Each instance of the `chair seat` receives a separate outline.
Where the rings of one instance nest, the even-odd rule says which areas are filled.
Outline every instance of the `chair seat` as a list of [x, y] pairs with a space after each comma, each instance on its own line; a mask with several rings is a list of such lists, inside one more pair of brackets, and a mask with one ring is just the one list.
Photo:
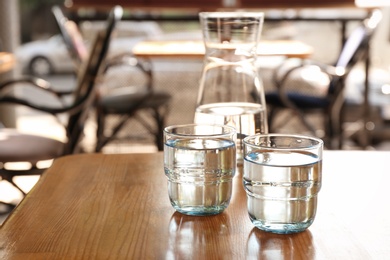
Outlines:
[[135, 108], [158, 108], [163, 105], [168, 103], [171, 98], [170, 94], [164, 91], [153, 91], [151, 94], [147, 91], [140, 91], [139, 89], [128, 87], [119, 88], [113, 89], [103, 95], [99, 101], [99, 105], [108, 113], [126, 113], [133, 110]]
[[47, 160], [59, 157], [63, 154], [64, 143], [53, 139], [35, 135], [22, 133], [14, 129], [2, 128], [4, 129], [0, 129], [0, 162], [29, 162], [34, 163], [43, 160]]
[[[287, 95], [289, 100], [297, 107], [303, 109], [319, 109], [328, 107], [330, 103], [329, 99], [326, 97], [313, 96], [298, 94], [300, 93], [288, 93]], [[284, 106], [277, 92], [271, 92], [265, 94], [266, 104], [276, 106], [280, 107]]]

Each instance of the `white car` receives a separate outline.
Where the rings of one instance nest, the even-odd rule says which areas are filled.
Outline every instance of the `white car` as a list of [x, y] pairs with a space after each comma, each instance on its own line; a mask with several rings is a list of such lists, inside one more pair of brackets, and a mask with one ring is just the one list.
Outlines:
[[[41, 76], [58, 73], [65, 73], [74, 72], [75, 67], [65, 45], [62, 36], [58, 34], [44, 40], [39, 40], [26, 43], [20, 46], [15, 52], [19, 66], [21, 66], [23, 72], [26, 73]], [[118, 26], [115, 36], [111, 41], [108, 57], [115, 56], [125, 53], [130, 53], [135, 44], [142, 40], [149, 39], [163, 40], [192, 39], [202, 39], [201, 31], [178, 32], [165, 34], [159, 27], [157, 23], [153, 22], [122, 21]], [[97, 32], [105, 24], [100, 22], [85, 22], [81, 24], [81, 30], [87, 46]]]
[[40, 40], [29, 42], [20, 46], [15, 53], [17, 60], [18, 64], [21, 68], [23, 72], [39, 76], [52, 74], [57, 73], [70, 72], [74, 71], [74, 65], [68, 52], [62, 37], [61, 35], [55, 35], [45, 40]]
[[[29, 42], [20, 46], [15, 53], [18, 64], [21, 68], [22, 72], [38, 76], [42, 76], [59, 73], [67, 73], [74, 72], [75, 67], [71, 58], [61, 35], [55, 35], [47, 39]], [[111, 43], [108, 56], [114, 56], [125, 53], [130, 53], [134, 45], [142, 39], [141, 37], [136, 38], [124, 37], [119, 38], [114, 38]], [[88, 43], [86, 43], [87, 47]]]

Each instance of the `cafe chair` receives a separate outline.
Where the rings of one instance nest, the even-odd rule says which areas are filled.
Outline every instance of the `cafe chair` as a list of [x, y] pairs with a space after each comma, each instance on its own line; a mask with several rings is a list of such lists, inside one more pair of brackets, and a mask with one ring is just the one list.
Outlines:
[[[31, 77], [24, 81], [17, 80], [10, 80], [0, 85], [0, 104], [17, 105], [25, 106], [34, 110], [46, 113], [51, 115], [63, 122], [59, 117], [66, 115], [67, 120], [64, 126], [66, 133], [66, 141], [62, 142], [52, 138], [30, 134], [22, 133], [16, 129], [4, 128], [0, 128], [0, 176], [2, 180], [6, 180], [18, 189], [25, 195], [25, 193], [14, 181], [14, 176], [41, 175], [46, 168], [42, 168], [37, 165], [41, 162], [57, 158], [66, 155], [80, 152], [80, 142], [83, 136], [84, 126], [95, 98], [96, 93], [97, 79], [103, 68], [103, 64], [108, 50], [111, 36], [117, 22], [121, 19], [123, 12], [121, 6], [116, 6], [111, 11], [108, 18], [105, 30], [98, 32], [90, 52], [89, 57], [82, 65], [78, 74], [77, 81], [77, 86], [75, 90], [72, 94], [72, 101], [64, 99], [70, 93], [54, 90], [49, 82]], [[12, 94], [18, 91], [11, 91], [19, 87], [22, 88], [36, 88], [43, 93], [36, 98]], [[42, 101], [45, 97], [45, 93], [54, 97], [58, 100], [57, 104], [45, 105]], [[25, 169], [19, 169], [6, 167], [11, 163], [18, 163], [29, 164], [29, 167]], [[11, 205], [7, 203], [2, 203], [9, 206]], [[42, 132], [46, 131], [42, 128]]]
[[[307, 119], [310, 113], [319, 113], [323, 121], [324, 135], [319, 137], [324, 139], [325, 144], [328, 149], [341, 149], [343, 144], [343, 129], [342, 125], [344, 118], [344, 110], [346, 105], [346, 101], [344, 95], [346, 78], [354, 66], [360, 62], [367, 62], [368, 58], [370, 41], [382, 17], [380, 10], [373, 10], [369, 17], [363, 21], [358, 27], [354, 29], [346, 40], [334, 65], [330, 65], [307, 59], [288, 59], [274, 71], [273, 78], [276, 87], [276, 91], [271, 91], [265, 94], [268, 112], [268, 120], [270, 131], [276, 132], [280, 125], [275, 123], [277, 115], [282, 111], [290, 111], [298, 118], [302, 125], [314, 135], [317, 135], [316, 127]], [[279, 120], [279, 123], [285, 124], [289, 120]]]
[[[106, 75], [121, 68], [132, 71], [129, 73], [119, 73], [117, 77], [110, 81], [116, 81], [116, 84], [108, 84], [108, 80], [103, 79], [95, 102], [97, 123], [95, 152], [101, 152], [104, 146], [115, 140], [124, 139], [118, 135], [131, 119], [137, 121], [147, 132], [153, 136], [155, 145], [159, 151], [163, 150], [163, 142], [162, 135], [169, 109], [170, 102], [172, 97], [168, 92], [153, 89], [153, 75], [150, 63], [144, 60], [142, 61], [137, 58], [130, 52], [117, 55], [113, 57], [109, 57], [104, 70]], [[86, 47], [79, 29], [75, 23], [66, 17], [59, 6], [53, 6], [52, 10], [58, 26], [66, 44], [68, 51], [74, 62], [76, 72], [80, 63], [85, 59]], [[108, 123], [109, 116], [116, 116], [120, 119], [112, 123]], [[135, 80], [132, 82], [132, 76], [144, 78], [141, 83]], [[122, 86], [121, 79], [125, 82]], [[114, 88], [108, 85], [116, 85]]]

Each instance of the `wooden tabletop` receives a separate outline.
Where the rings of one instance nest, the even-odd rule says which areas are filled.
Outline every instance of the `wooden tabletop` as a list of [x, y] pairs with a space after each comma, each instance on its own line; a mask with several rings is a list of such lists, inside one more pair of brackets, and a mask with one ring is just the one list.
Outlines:
[[253, 227], [246, 212], [246, 197], [241, 182], [242, 174], [237, 174], [234, 179], [235, 184], [231, 204], [223, 214], [205, 217], [187, 216], [175, 212], [168, 199], [166, 180], [163, 170], [163, 153], [110, 155], [90, 154], [69, 156], [58, 159], [0, 228], [0, 259], [274, 259], [388, 259], [390, 252], [390, 188], [389, 164], [390, 152], [358, 151], [324, 151], [323, 186], [320, 192], [317, 218], [309, 229], [301, 233], [289, 235], [279, 235], [263, 232]]
[[16, 62], [15, 59], [14, 55], [12, 53], [4, 52], [0, 52], [0, 73], [8, 72], [10, 70], [14, 67]]
[[[140, 42], [133, 47], [133, 52], [136, 56], [144, 58], [204, 58], [205, 50], [203, 41], [195, 40], [193, 41], [144, 41]], [[301, 58], [307, 58], [314, 52], [312, 47], [300, 41], [292, 40], [264, 40], [259, 43], [258, 50], [258, 55], [265, 56], [281, 56]]]

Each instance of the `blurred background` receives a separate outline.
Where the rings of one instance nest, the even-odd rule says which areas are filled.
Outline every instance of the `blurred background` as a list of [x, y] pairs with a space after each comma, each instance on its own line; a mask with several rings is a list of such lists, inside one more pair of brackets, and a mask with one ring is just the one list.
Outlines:
[[[300, 41], [312, 46], [313, 52], [310, 58], [327, 64], [333, 64], [338, 56], [343, 42], [342, 38], [347, 36], [368, 14], [367, 8], [357, 8], [352, 0], [329, 1], [329, 4], [313, 3], [303, 0], [295, 7], [294, 1], [286, 5], [281, 1], [226, 1], [183, 2], [174, 1], [138, 1], [130, 3], [126, 1], [115, 1], [125, 6], [125, 13], [111, 48], [113, 52], [130, 52], [137, 43], [144, 40], [202, 40], [197, 14], [204, 10], [227, 10], [251, 9], [265, 12], [266, 18], [262, 34], [262, 39], [291, 39]], [[59, 30], [51, 10], [52, 6], [57, 5], [61, 7], [68, 18], [76, 22], [80, 29], [86, 42], [90, 42], [106, 17], [109, 9], [115, 4], [109, 1], [31, 0], [2, 0], [1, 5], [1, 20], [0, 37], [2, 50], [14, 53], [17, 59], [17, 65], [12, 72], [0, 74], [2, 80], [17, 75], [37, 75], [50, 81], [57, 88], [62, 89], [73, 88], [75, 79], [72, 62], [59, 34]], [[162, 89], [174, 94], [166, 124], [187, 123], [192, 122], [199, 79], [202, 68], [202, 59], [152, 59], [155, 89]], [[389, 95], [390, 71], [390, 8], [381, 6], [383, 18], [370, 44], [370, 57], [371, 65], [369, 74], [370, 84], [369, 99], [371, 111], [368, 129], [386, 126], [390, 118], [390, 99]], [[364, 101], [364, 64], [357, 64], [347, 79], [345, 98], [353, 107], [344, 126], [347, 131], [346, 140], [352, 135], [348, 131], [355, 132], [362, 127], [362, 116], [361, 106]], [[14, 111], [5, 107], [0, 115], [1, 121], [7, 126], [14, 126], [34, 131], [31, 125], [35, 112], [21, 108]], [[273, 89], [272, 73], [281, 61], [280, 57], [265, 58], [261, 56], [260, 61], [262, 79], [266, 90]], [[345, 142], [345, 149], [387, 149], [387, 137], [380, 142], [360, 144], [354, 140]], [[155, 150], [151, 138], [132, 140], [125, 146], [130, 148], [141, 143], [144, 148], [150, 144], [150, 150]], [[45, 133], [56, 136], [63, 135], [53, 122], [49, 122]], [[294, 132], [305, 131], [300, 124], [294, 123], [283, 126], [287, 131]], [[122, 143], [117, 143], [105, 149], [116, 151], [120, 151]], [[130, 123], [128, 130], [133, 132], [145, 130]], [[86, 136], [87, 144], [93, 145], [94, 134]], [[95, 126], [91, 125], [88, 129], [93, 133]], [[36, 132], [42, 133], [40, 125]], [[25, 93], [30, 96], [35, 93]]]

